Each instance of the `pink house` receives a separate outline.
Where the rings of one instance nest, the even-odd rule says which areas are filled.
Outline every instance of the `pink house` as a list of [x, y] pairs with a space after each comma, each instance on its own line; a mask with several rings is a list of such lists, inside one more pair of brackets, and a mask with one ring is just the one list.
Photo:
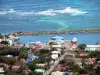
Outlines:
[[0, 48], [3, 48], [7, 46], [4, 44], [0, 44]]
[[24, 58], [20, 58], [21, 63], [22, 62], [25, 62], [25, 59]]
[[59, 71], [64, 71], [68, 68], [67, 67], [61, 64], [58, 64], [56, 70]]
[[12, 46], [13, 49], [20, 49], [20, 46]]
[[0, 67], [3, 66], [8, 65], [6, 63], [2, 62], [0, 62]]
[[18, 71], [16, 70], [20, 69], [21, 66], [19, 66], [13, 65], [12, 68], [13, 71]]
[[88, 64], [93, 64], [96, 60], [96, 58], [91, 58], [93, 59], [88, 60]]
[[37, 44], [35, 47], [36, 50], [39, 50], [43, 48], [43, 45], [41, 44]]
[[83, 57], [85, 56], [88, 56], [88, 54], [86, 53], [80, 53], [80, 55], [78, 55]]
[[80, 74], [83, 75], [90, 75], [88, 74]]

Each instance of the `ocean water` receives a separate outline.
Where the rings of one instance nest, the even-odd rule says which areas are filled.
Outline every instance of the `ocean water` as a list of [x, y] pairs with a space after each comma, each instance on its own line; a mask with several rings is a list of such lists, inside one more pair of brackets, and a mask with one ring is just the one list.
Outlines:
[[6, 33], [18, 31], [39, 31], [44, 30], [42, 31], [49, 30], [77, 30], [86, 29], [84, 30], [93, 29], [100, 29], [100, 0], [0, 0], [0, 33]]
[[84, 44], [82, 43], [87, 44], [91, 44], [89, 45], [94, 44], [96, 44], [98, 42], [100, 45], [100, 33], [89, 33], [85, 34], [62, 34], [58, 35], [54, 34], [46, 34], [40, 35], [36, 35], [30, 36], [32, 35], [26, 36], [20, 36], [20, 41], [19, 39], [18, 43], [28, 43], [33, 42], [40, 41], [44, 43], [48, 42], [50, 38], [54, 37], [55, 36], [59, 36], [64, 37], [65, 40], [72, 40], [72, 38], [77, 38], [78, 40], [78, 44]]

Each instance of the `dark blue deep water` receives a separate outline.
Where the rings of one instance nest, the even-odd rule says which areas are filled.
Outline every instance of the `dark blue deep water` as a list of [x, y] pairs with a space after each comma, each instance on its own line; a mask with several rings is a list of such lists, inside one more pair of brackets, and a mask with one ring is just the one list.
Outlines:
[[49, 30], [70, 30], [91, 29], [100, 29], [100, 10], [100, 0], [0, 0], [0, 33], [5, 33], [17, 31], [32, 31]]

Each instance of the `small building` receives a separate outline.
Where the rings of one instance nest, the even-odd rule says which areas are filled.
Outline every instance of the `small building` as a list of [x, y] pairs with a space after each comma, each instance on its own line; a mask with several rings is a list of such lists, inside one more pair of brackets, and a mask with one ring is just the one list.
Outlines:
[[21, 47], [17, 45], [16, 46], [12, 46], [13, 49], [20, 49]]
[[14, 57], [11, 55], [7, 55], [4, 57]]
[[80, 74], [83, 75], [90, 75], [88, 74]]
[[51, 57], [52, 59], [57, 60], [58, 58], [58, 54], [56, 53], [54, 54], [52, 54]]
[[38, 50], [43, 49], [43, 45], [42, 42], [38, 41], [35, 43], [35, 49]]
[[73, 38], [71, 41], [73, 42], [71, 43], [77, 43], [78, 39], [77, 41], [77, 38]]
[[35, 72], [40, 73], [38, 72], [44, 73], [46, 71], [43, 69], [35, 69]]
[[64, 72], [56, 71], [54, 72], [52, 72], [51, 75], [63, 75]]
[[29, 54], [28, 57], [29, 59], [34, 60], [39, 58], [39, 57], [33, 54]]
[[43, 68], [44, 68], [46, 64], [38, 63], [40, 64], [36, 64], [36, 66]]
[[13, 65], [12, 67], [12, 71], [19, 71], [17, 70], [21, 68], [21, 66], [19, 66]]
[[59, 44], [63, 44], [64, 42], [64, 38], [59, 36], [54, 36], [56, 37], [52, 37], [49, 41], [49, 42], [53, 42]]
[[20, 58], [20, 61], [24, 63], [25, 61], [25, 59], [24, 58]]
[[2, 41], [1, 37], [0, 39], [0, 43]]
[[94, 64], [92, 63], [96, 62], [96, 58], [92, 58], [88, 60], [88, 64]]
[[52, 51], [52, 56], [51, 54], [52, 59], [56, 59], [54, 60], [58, 59], [58, 58], [61, 53], [58, 51]]
[[70, 75], [70, 72], [64, 72], [64, 74], [62, 75]]
[[4, 75], [4, 71], [5, 72], [3, 67], [0, 67], [0, 75]]
[[0, 44], [0, 48], [3, 48], [7, 46], [4, 44]]
[[7, 65], [6, 63], [2, 62], [0, 62], [0, 67], [3, 67]]
[[66, 71], [67, 67], [67, 66], [62, 65], [64, 64], [58, 64], [56, 70], [59, 71]]
[[92, 51], [100, 50], [100, 45], [86, 45], [86, 46], [85, 50]]
[[53, 48], [61, 48], [63, 46], [59, 45], [52, 45]]
[[78, 56], [85, 57], [83, 56], [88, 56], [88, 53], [80, 53], [80, 55]]
[[33, 61], [29, 59], [28, 59], [24, 62], [27, 64], [31, 63]]

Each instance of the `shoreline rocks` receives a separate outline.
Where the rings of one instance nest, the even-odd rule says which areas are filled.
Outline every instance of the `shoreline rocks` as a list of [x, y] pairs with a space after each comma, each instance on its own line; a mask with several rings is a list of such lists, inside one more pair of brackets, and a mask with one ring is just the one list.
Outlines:
[[86, 33], [100, 33], [100, 30], [61, 30], [57, 31], [44, 31], [30, 32], [15, 32], [8, 34], [10, 35], [19, 36], [26, 35], [24, 36], [29, 35], [34, 35], [47, 34], [74, 34], [83, 33], [81, 34]]

